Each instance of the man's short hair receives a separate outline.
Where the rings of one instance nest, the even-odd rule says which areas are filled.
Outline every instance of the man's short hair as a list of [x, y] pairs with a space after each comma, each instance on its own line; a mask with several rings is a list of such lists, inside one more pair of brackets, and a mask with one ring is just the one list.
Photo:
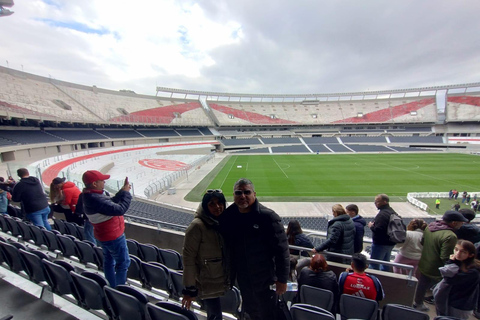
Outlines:
[[387, 203], [389, 203], [389, 198], [387, 194], [378, 194], [377, 197], [378, 197]]
[[355, 212], [355, 214], [358, 214], [359, 210], [358, 206], [354, 204], [350, 204], [345, 207], [346, 210]]
[[21, 178], [22, 178], [29, 175], [29, 171], [25, 168], [21, 168], [17, 170], [17, 175]]
[[360, 271], [364, 271], [368, 266], [367, 260], [366, 256], [360, 253], [356, 253], [352, 255], [352, 263], [354, 267], [354, 268]]
[[240, 178], [239, 181], [238, 179], [234, 185], [233, 189], [236, 190], [238, 187], [247, 185], [251, 185], [253, 191], [255, 191], [255, 189], [254, 185], [252, 181], [246, 178]]

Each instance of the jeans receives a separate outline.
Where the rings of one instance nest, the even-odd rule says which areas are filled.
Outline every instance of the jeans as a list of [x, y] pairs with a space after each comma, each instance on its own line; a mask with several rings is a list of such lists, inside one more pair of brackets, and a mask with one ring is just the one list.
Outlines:
[[112, 288], [116, 287], [118, 285], [126, 283], [127, 275], [128, 268], [130, 264], [130, 259], [127, 245], [125, 235], [123, 235], [114, 240], [102, 242], [100, 242], [103, 250], [104, 258], [104, 273], [106, 278], [110, 284]]
[[[377, 260], [390, 261], [391, 252], [394, 246], [395, 245], [380, 245], [372, 244], [371, 250], [371, 254], [370, 258], [373, 259]], [[386, 265], [372, 264], [368, 265], [372, 269], [380, 270], [385, 271], [390, 271], [390, 267]]]
[[48, 222], [48, 216], [50, 212], [50, 206], [45, 208], [38, 211], [27, 214], [27, 219], [31, 221], [34, 225], [44, 227], [48, 230], [51, 230], [51, 226]]
[[220, 299], [218, 296], [217, 298], [213, 298], [207, 299], [202, 300], [204, 306], [207, 313], [207, 320], [222, 320], [222, 312]]
[[99, 241], [98, 242], [94, 236], [93, 226], [87, 218], [84, 222], [84, 236], [85, 240], [91, 241], [93, 243], [98, 246], [100, 246], [101, 245]]

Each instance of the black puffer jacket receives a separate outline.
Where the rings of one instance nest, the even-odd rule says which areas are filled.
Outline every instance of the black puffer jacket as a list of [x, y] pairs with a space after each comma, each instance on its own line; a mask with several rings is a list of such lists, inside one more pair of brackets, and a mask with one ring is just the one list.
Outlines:
[[388, 204], [379, 208], [379, 211], [374, 220], [374, 225], [371, 227], [373, 244], [378, 245], [382, 245], [393, 246], [396, 244], [390, 241], [387, 232], [388, 226], [390, 219], [391, 214], [395, 211]]
[[240, 213], [236, 204], [231, 204], [220, 217], [220, 224], [222, 232], [227, 243], [227, 249], [231, 257], [232, 267], [231, 265], [232, 276], [236, 276], [242, 292], [247, 290], [258, 291], [266, 290], [272, 284], [277, 280], [282, 283], [287, 283], [289, 271], [289, 251], [287, 239], [281, 219], [274, 211], [262, 205], [256, 200], [252, 206], [252, 210], [248, 213]]
[[346, 254], [354, 254], [355, 225], [349, 215], [344, 214], [333, 218], [333, 219], [328, 222], [327, 236], [327, 240], [320, 245], [319, 247], [315, 248], [316, 252], [327, 250], [331, 252]]
[[47, 196], [44, 191], [42, 187], [41, 183], [39, 179], [33, 176], [29, 176], [21, 179], [15, 186], [12, 192], [12, 200], [15, 202], [22, 202], [22, 207], [26, 214], [28, 214], [44, 209], [48, 207], [48, 203]]

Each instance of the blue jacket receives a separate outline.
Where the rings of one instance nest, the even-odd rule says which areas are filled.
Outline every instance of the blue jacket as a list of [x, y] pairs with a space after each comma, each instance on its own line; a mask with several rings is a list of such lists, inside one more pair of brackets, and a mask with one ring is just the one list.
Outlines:
[[354, 250], [354, 253], [360, 253], [363, 249], [363, 239], [365, 230], [364, 229], [366, 225], [366, 222], [364, 218], [359, 215], [357, 215], [351, 219], [353, 220], [355, 227]]

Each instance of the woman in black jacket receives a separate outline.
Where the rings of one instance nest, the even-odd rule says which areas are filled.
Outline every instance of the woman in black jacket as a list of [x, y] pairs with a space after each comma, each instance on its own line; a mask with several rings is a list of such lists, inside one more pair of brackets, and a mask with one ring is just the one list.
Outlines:
[[[326, 250], [332, 252], [350, 255], [354, 254], [354, 249], [355, 227], [353, 221], [347, 213], [342, 205], [337, 204], [332, 207], [332, 211], [334, 218], [328, 222], [327, 239], [319, 246], [312, 250], [314, 253]], [[329, 257], [328, 261], [336, 261], [344, 263], [344, 259]]]
[[[310, 249], [314, 247], [312, 243], [308, 237], [303, 233], [302, 229], [298, 220], [290, 220], [287, 229], [287, 234], [288, 244], [308, 248]], [[290, 254], [295, 255], [299, 255], [299, 250], [290, 249]], [[302, 256], [309, 257], [308, 252], [302, 250]]]

